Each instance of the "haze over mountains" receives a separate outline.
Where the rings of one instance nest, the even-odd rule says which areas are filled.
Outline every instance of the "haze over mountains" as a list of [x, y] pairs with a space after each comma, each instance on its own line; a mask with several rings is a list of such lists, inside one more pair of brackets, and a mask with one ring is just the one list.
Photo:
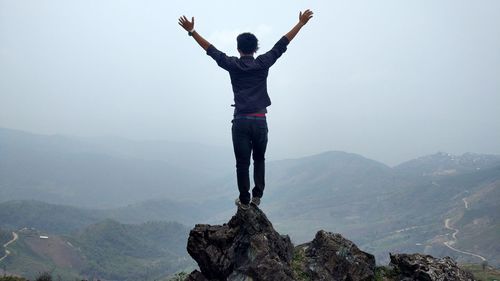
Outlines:
[[[422, 252], [438, 256], [449, 255], [463, 262], [482, 262], [478, 257], [458, 252], [452, 248], [484, 257], [493, 265], [500, 266], [500, 156], [469, 153], [459, 156], [441, 153], [420, 157], [393, 167], [351, 153], [341, 152], [327, 152], [303, 158], [269, 162], [267, 166], [267, 187], [262, 207], [280, 233], [289, 234], [296, 244], [310, 239], [318, 229], [341, 233], [355, 242], [363, 249], [376, 255], [378, 263], [386, 263], [387, 252]], [[103, 223], [117, 227], [121, 224], [140, 224], [150, 221], [175, 221], [178, 229], [183, 231], [196, 223], [217, 223], [226, 221], [235, 211], [233, 201], [237, 193], [235, 185], [232, 152], [224, 149], [193, 144], [179, 144], [167, 142], [137, 142], [120, 139], [86, 139], [57, 136], [44, 136], [0, 128], [0, 229], [14, 231], [27, 227], [66, 238], [61, 239], [77, 243], [77, 234], [86, 229], [94, 229]], [[453, 240], [455, 230], [459, 231]]]
[[121, 139], [78, 139], [61, 136], [50, 136], [38, 135], [7, 129], [0, 129], [0, 183], [2, 187], [0, 191], [0, 201], [15, 199], [29, 199], [34, 198], [49, 202], [91, 207], [114, 207], [154, 198], [174, 198], [179, 199], [210, 194], [210, 189], [199, 187], [207, 185], [223, 171], [232, 171], [232, 153], [219, 148], [193, 144], [182, 144], [166, 142], [134, 142]]

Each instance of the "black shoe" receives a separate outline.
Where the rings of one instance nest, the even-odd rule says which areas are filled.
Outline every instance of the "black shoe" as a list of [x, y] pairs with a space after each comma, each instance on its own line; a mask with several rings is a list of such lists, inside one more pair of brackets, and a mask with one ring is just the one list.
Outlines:
[[251, 207], [250, 206], [249, 204], [243, 204], [238, 197], [235, 201], [235, 205], [239, 208], [243, 210], [247, 210]]
[[251, 201], [251, 204], [257, 207], [260, 205], [261, 199], [260, 197], [253, 197]]

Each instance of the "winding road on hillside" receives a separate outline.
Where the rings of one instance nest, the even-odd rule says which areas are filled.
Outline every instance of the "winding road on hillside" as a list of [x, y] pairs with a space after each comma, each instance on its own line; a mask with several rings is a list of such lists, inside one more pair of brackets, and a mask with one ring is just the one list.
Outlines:
[[[480, 255], [473, 253], [460, 250], [452, 246], [458, 241], [457, 239], [457, 235], [460, 231], [458, 229], [454, 228], [450, 225], [450, 218], [448, 218], [444, 220], [445, 228], [453, 231], [451, 240], [443, 242], [445, 246], [454, 251], [460, 253], [476, 257], [482, 260], [483, 261], [487, 261], [485, 260], [487, 259]], [[466, 200], [466, 198], [462, 198], [465, 205], [465, 208], [467, 209], [469, 208], [469, 204]]]
[[12, 232], [13, 238], [14, 239], [12, 239], [3, 245], [3, 246], [5, 249], [5, 254], [4, 256], [0, 258], [0, 262], [4, 260], [9, 254], [10, 256], [10, 251], [6, 249], [11, 243], [15, 242], [18, 238], [18, 234], [14, 232]]
[[469, 208], [469, 204], [466, 199], [467, 198], [464, 198], [462, 199], [465, 205], [465, 209], [468, 209]]

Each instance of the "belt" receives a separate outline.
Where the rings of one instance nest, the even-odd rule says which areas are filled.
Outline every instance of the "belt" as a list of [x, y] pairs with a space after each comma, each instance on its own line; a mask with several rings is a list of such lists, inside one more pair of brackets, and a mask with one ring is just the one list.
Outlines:
[[258, 120], [266, 120], [266, 117], [264, 116], [253, 116], [241, 115], [238, 115], [234, 116], [234, 119], [241, 119]]

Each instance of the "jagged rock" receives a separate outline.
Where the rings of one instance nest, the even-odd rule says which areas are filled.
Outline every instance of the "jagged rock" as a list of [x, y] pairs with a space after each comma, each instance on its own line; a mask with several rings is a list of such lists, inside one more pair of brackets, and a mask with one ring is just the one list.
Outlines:
[[413, 254], [390, 254], [390, 266], [392, 266], [399, 275], [397, 280], [406, 281], [416, 280], [429, 281], [473, 281], [474, 279], [472, 274], [459, 268], [454, 260], [449, 257], [439, 258], [441, 259], [435, 258], [429, 255]]
[[345, 280], [357, 281], [374, 280], [375, 260], [374, 256], [368, 253], [363, 252], [352, 242], [346, 239], [339, 234], [335, 234], [321, 230], [316, 235], [313, 241], [296, 247], [294, 261], [294, 266], [297, 280], [332, 280], [336, 281]]
[[[275, 231], [271, 223], [260, 209], [252, 207], [248, 210], [238, 210], [228, 223], [223, 225], [210, 225], [198, 224], [190, 232], [187, 249], [189, 253], [198, 264], [202, 274], [207, 280], [293, 280], [293, 274], [290, 266], [293, 253], [293, 246], [288, 236], [282, 236]], [[202, 279], [189, 279], [193, 280], [204, 280]]]
[[[201, 271], [194, 270], [185, 281], [300, 281], [304, 280], [341, 281], [366, 281], [375, 279], [375, 259], [373, 255], [362, 251], [352, 242], [339, 235], [320, 230], [311, 242], [297, 246], [295, 250], [288, 236], [282, 236], [275, 231], [271, 223], [260, 209], [252, 207], [248, 210], [238, 210], [228, 223], [223, 225], [213, 225], [200, 224], [191, 230], [188, 241], [187, 251], [197, 262]], [[427, 255], [413, 254], [390, 254], [391, 261], [390, 268], [378, 271], [378, 276], [384, 280], [405, 281], [474, 281], [473, 275], [459, 268], [455, 262], [449, 257], [437, 259]]]
[[202, 273], [197, 270], [194, 270], [194, 271], [190, 273], [184, 281], [210, 281], [204, 277]]

